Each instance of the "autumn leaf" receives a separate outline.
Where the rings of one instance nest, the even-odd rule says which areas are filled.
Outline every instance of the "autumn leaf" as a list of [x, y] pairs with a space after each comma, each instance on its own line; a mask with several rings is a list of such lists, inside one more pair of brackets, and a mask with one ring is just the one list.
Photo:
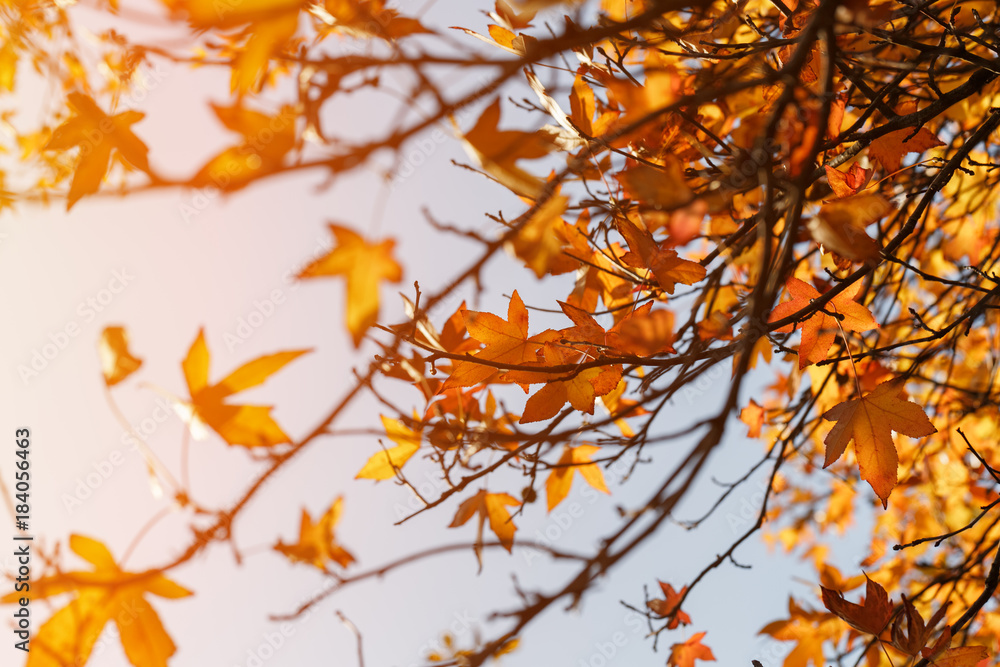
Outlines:
[[[798, 353], [800, 369], [817, 362], [825, 360], [840, 330], [862, 332], [877, 328], [878, 324], [868, 309], [854, 300], [862, 285], [858, 282], [851, 285], [828, 302], [824, 307], [824, 312], [815, 312], [801, 322], [801, 340]], [[775, 306], [769, 317], [768, 322], [778, 321], [810, 307], [812, 301], [821, 295], [815, 288], [796, 278], [791, 278], [785, 283], [792, 299]], [[787, 325], [777, 330], [779, 332], [792, 332], [796, 325]], [[838, 328], [838, 318], [826, 313], [833, 313], [841, 317]]]
[[327, 563], [332, 561], [345, 568], [355, 561], [354, 556], [336, 542], [334, 528], [341, 518], [343, 499], [339, 496], [315, 524], [306, 509], [302, 510], [298, 542], [291, 544], [286, 544], [279, 540], [273, 548], [293, 562], [307, 563], [325, 572], [327, 571]]
[[605, 344], [621, 353], [644, 357], [659, 354], [673, 352], [674, 332], [674, 313], [664, 308], [653, 309], [653, 303], [649, 301], [628, 313], [607, 332]]
[[57, 127], [42, 150], [66, 151], [78, 146], [81, 148], [74, 173], [67, 196], [67, 211], [82, 197], [97, 192], [110, 166], [113, 151], [131, 165], [145, 172], [149, 172], [148, 147], [131, 131], [131, 126], [144, 118], [144, 114], [131, 110], [112, 116], [107, 115], [89, 96], [76, 92], [68, 93], [67, 99], [74, 115]]
[[808, 228], [815, 241], [826, 249], [853, 261], [876, 263], [880, 260], [881, 250], [879, 244], [866, 233], [865, 228], [881, 219], [892, 211], [892, 206], [888, 200], [877, 194], [867, 194], [838, 199], [824, 204], [817, 215], [809, 220]]
[[[916, 656], [925, 650], [936, 627], [944, 617], [950, 602], [941, 606], [933, 616], [929, 623], [925, 623], [922, 617], [907, 597], [903, 595], [903, 612], [898, 614], [892, 626], [891, 637], [892, 645], [907, 655]], [[949, 628], [944, 628], [947, 635], [946, 642], [950, 643], [951, 634]], [[928, 651], [927, 658], [932, 651]]]
[[118, 384], [138, 369], [142, 365], [142, 360], [132, 355], [128, 348], [128, 336], [124, 328], [119, 326], [104, 327], [99, 344], [99, 352], [105, 384], [109, 387]]
[[890, 132], [873, 140], [868, 149], [868, 155], [870, 159], [877, 162], [881, 165], [884, 172], [891, 173], [899, 170], [903, 156], [909, 153], [921, 153], [926, 150], [945, 144], [935, 134], [925, 127], [921, 127], [917, 130], [910, 128]]
[[665, 164], [655, 167], [642, 162], [616, 174], [616, 178], [630, 198], [641, 204], [659, 210], [672, 210], [688, 204], [694, 196], [685, 183], [683, 166], [680, 160], [673, 156], [665, 157]]
[[478, 514], [479, 518], [477, 530], [476, 545], [477, 559], [481, 550], [482, 540], [482, 533], [485, 522], [489, 521], [490, 529], [509, 553], [512, 549], [516, 528], [505, 506], [519, 506], [520, 502], [508, 494], [504, 493], [489, 493], [484, 489], [461, 503], [449, 527], [452, 528], [461, 526], [468, 522], [472, 517]]
[[765, 420], [765, 409], [751, 399], [749, 405], [743, 408], [740, 413], [740, 418], [749, 428], [748, 437], [754, 438], [759, 437], [760, 433]]
[[930, 660], [931, 664], [937, 667], [979, 667], [981, 663], [987, 659], [990, 655], [989, 650], [986, 646], [962, 646], [947, 649], [941, 654]]
[[461, 137], [466, 150], [482, 169], [515, 194], [534, 199], [541, 193], [542, 181], [515, 164], [522, 159], [538, 159], [550, 153], [555, 147], [548, 135], [542, 132], [502, 131], [498, 129], [501, 114], [500, 100], [496, 99], [482, 114], [474, 127]]
[[[419, 450], [421, 439], [421, 428], [415, 431], [400, 421], [382, 415], [381, 420], [387, 435], [397, 445], [379, 452], [372, 456], [358, 473], [356, 479], [371, 479], [377, 481], [395, 478], [396, 472]], [[418, 421], [415, 414], [414, 421]]]
[[[499, 364], [519, 365], [536, 361], [536, 352], [540, 347], [540, 343], [528, 338], [528, 312], [516, 289], [509, 300], [507, 321], [491, 313], [485, 312], [466, 311], [463, 313], [466, 329], [472, 338], [484, 344], [485, 348], [475, 353], [474, 358]], [[449, 379], [445, 382], [443, 389], [469, 386], [487, 381], [499, 373], [499, 369], [491, 365], [486, 365], [471, 360], [458, 362]]]
[[568, 402], [574, 409], [591, 415], [594, 411], [595, 399], [609, 393], [615, 389], [622, 377], [623, 369], [620, 364], [606, 367], [594, 367], [585, 369], [566, 379], [559, 379], [560, 377], [532, 371], [513, 371], [502, 376], [512, 381], [529, 384], [544, 382], [544, 386], [528, 399], [519, 423], [523, 424], [536, 422], [551, 418]]
[[182, 364], [191, 399], [189, 406], [195, 424], [204, 423], [217, 432], [227, 444], [249, 447], [267, 447], [289, 442], [289, 438], [269, 414], [273, 406], [235, 405], [224, 402], [232, 395], [263, 383], [273, 374], [295, 359], [312, 350], [293, 350], [262, 356], [244, 364], [214, 385], [208, 384], [210, 356], [203, 333], [201, 329]]
[[707, 270], [698, 263], [680, 258], [675, 250], [657, 244], [648, 230], [641, 229], [629, 220], [618, 220], [618, 228], [628, 244], [630, 251], [624, 256], [623, 261], [632, 268], [650, 270], [660, 287], [668, 294], [673, 294], [676, 284], [692, 285], [704, 278]]
[[564, 224], [560, 216], [565, 213], [568, 200], [565, 196], [557, 195], [549, 198], [533, 213], [528, 221], [505, 246], [507, 250], [522, 260], [535, 274], [538, 279], [548, 274], [563, 255], [563, 243], [555, 231]]
[[676, 592], [670, 583], [657, 581], [664, 595], [664, 599], [654, 599], [647, 601], [647, 606], [651, 612], [662, 618], [671, 616], [666, 629], [675, 629], [680, 625], [689, 625], [691, 620], [688, 614], [678, 609], [678, 605], [687, 591], [687, 586]]
[[884, 505], [897, 481], [898, 456], [891, 433], [894, 431], [914, 438], [925, 437], [937, 432], [922, 408], [904, 397], [903, 381], [898, 378], [883, 382], [867, 395], [840, 403], [823, 414], [824, 419], [837, 422], [824, 441], [827, 447], [824, 467], [828, 467], [842, 456], [848, 444], [853, 440], [862, 479], [867, 480]]
[[42, 599], [68, 593], [75, 595], [67, 605], [59, 609], [40, 626], [31, 640], [31, 650], [28, 654], [26, 667], [61, 667], [65, 665], [84, 665], [89, 659], [97, 641], [109, 621], [115, 622], [122, 647], [129, 662], [136, 667], [167, 667], [168, 660], [177, 651], [174, 642], [163, 626], [158, 614], [146, 599], [147, 594], [175, 600], [192, 595], [190, 591], [157, 572], [130, 572], [120, 569], [106, 546], [97, 540], [74, 534], [69, 537], [69, 548], [78, 556], [92, 565], [94, 570], [62, 572], [33, 581], [25, 591], [6, 594], [0, 602], [16, 604], [19, 598]]
[[696, 660], [703, 661], [715, 661], [715, 658], [710, 648], [702, 644], [701, 641], [707, 632], [701, 632], [695, 634], [684, 642], [672, 644], [671, 651], [667, 664], [671, 667], [694, 667]]
[[550, 473], [545, 486], [549, 513], [565, 499], [571, 489], [574, 473], [578, 472], [589, 485], [600, 492], [610, 494], [605, 482], [603, 473], [597, 464], [591, 462], [592, 456], [601, 450], [598, 446], [586, 445], [573, 446], [567, 445], [564, 449], [560, 458]]
[[313, 262], [300, 272], [298, 278], [312, 278], [336, 276], [343, 276], [346, 281], [346, 295], [347, 327], [351, 334], [355, 348], [359, 347], [366, 331], [377, 321], [379, 309], [379, 285], [383, 280], [398, 284], [402, 277], [402, 268], [392, 256], [396, 241], [388, 239], [375, 244], [369, 242], [352, 230], [331, 223], [329, 227], [335, 238], [337, 244], [329, 253]]
[[885, 590], [877, 583], [866, 577], [867, 585], [864, 603], [860, 605], [846, 601], [841, 593], [821, 586], [823, 603], [827, 608], [854, 628], [862, 632], [877, 636], [881, 634], [888, 624], [892, 616], [893, 607]]
[[845, 198], [856, 194], [868, 184], [872, 174], [872, 170], [863, 168], [856, 161], [846, 173], [828, 165], [824, 167], [829, 185], [838, 198]]
[[233, 191], [243, 188], [254, 180], [281, 167], [287, 154], [295, 147], [296, 133], [293, 110], [289, 107], [283, 108], [279, 114], [272, 116], [248, 108], [240, 104], [227, 107], [212, 104], [212, 108], [217, 118], [226, 129], [242, 136], [242, 142], [224, 150], [206, 163], [191, 180], [195, 186], [216, 188], [225, 191]]

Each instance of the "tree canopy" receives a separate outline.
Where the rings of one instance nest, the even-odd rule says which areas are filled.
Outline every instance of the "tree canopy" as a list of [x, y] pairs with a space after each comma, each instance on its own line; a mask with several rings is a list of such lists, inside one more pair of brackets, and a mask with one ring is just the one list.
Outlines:
[[[436, 258], [452, 278], [433, 283], [410, 271], [406, 244], [350, 219], [284, 220], [274, 226], [310, 225], [329, 237], [329, 248], [304, 261], [294, 278], [340, 295], [342, 324], [358, 364], [309, 431], [288, 433], [271, 410], [241, 394], [308, 367], [313, 349], [284, 349], [219, 368], [204, 330], [185, 342], [178, 379], [149, 377], [142, 363], [159, 352], [132, 345], [126, 322], [103, 329], [98, 350], [110, 411], [118, 415], [117, 395], [163, 385], [180, 389], [168, 399], [190, 432], [173, 452], [155, 451], [133, 431], [165, 510], [190, 520], [189, 540], [159, 562], [128, 565], [97, 535], [65, 535], [35, 568], [28, 597], [54, 603], [34, 631], [28, 667], [88, 664], [99, 635], [113, 622], [126, 657], [136, 667], [165, 667], [184, 641], [161, 622], [155, 609], [199, 594], [183, 582], [205, 553], [230, 549], [243, 562], [233, 531], [264, 488], [326, 440], [347, 438], [370, 453], [355, 483], [404, 487], [413, 499], [399, 521], [450, 528], [464, 543], [362, 558], [336, 527], [351, 506], [351, 487], [333, 490], [324, 511], [285, 507], [298, 536], [274, 535], [270, 548], [326, 584], [297, 610], [274, 610], [277, 620], [300, 617], [344, 590], [459, 548], [477, 559], [481, 577], [492, 576], [485, 553], [526, 551], [564, 566], [544, 589], [511, 584], [520, 604], [496, 610], [475, 642], [417, 658], [429, 664], [480, 665], [510, 653], [527, 652], [550, 614], [581, 607], [595, 587], [670, 525], [708, 529], [732, 499], [757, 492], [751, 512], [725, 518], [734, 533], [714, 536], [717, 552], [692, 579], [664, 569], [648, 573], [648, 589], [616, 591], [670, 667], [690, 667], [716, 658], [691, 601], [732, 604], [713, 583], [723, 568], [742, 567], [740, 548], [758, 539], [810, 561], [815, 572], [781, 618], [761, 619], [760, 632], [788, 645], [783, 667], [838, 665], [976, 667], [997, 663], [1000, 611], [993, 598], [1000, 580], [1000, 459], [997, 180], [1000, 176], [1000, 11], [994, 2], [975, 0], [641, 0], [482, 2], [474, 23], [458, 27], [430, 22], [423, 7], [379, 0], [166, 0], [155, 2], [10, 0], [4, 4], [0, 78], [5, 103], [1, 211], [14, 216], [42, 205], [77, 210], [171, 189], [234, 199], [287, 176], [327, 183], [375, 169], [388, 197], [442, 144], [458, 142], [468, 157], [452, 168], [490, 181], [497, 200], [477, 202], [486, 220], [439, 221], [435, 203], [464, 196], [445, 179], [408, 222], [457, 250]], [[159, 70], [225, 72], [226, 89], [169, 103], [210, 108], [229, 147], [177, 175], [158, 158], [171, 149], [143, 139], [144, 105]], [[519, 523], [555, 509], [583, 488], [612, 497], [629, 488], [615, 526], [594, 526], [588, 552], [522, 536]], [[233, 447], [260, 464], [254, 477], [224, 504], [207, 503], [186, 482], [190, 447]], [[757, 461], [731, 480], [713, 477], [729, 446], [746, 435], [758, 443]], [[847, 570], [832, 565], [831, 546], [844, 538], [864, 541], [866, 556]], [[362, 434], [340, 426], [363, 399], [378, 403], [380, 416]], [[340, 112], [360, 95], [386, 112], [374, 120]], [[489, 269], [525, 272], [535, 289], [513, 289]], [[402, 298], [406, 318], [386, 320], [386, 303]], [[692, 508], [694, 488], [711, 488], [712, 500]], [[139, 541], [157, 529], [155, 519], [133, 531]], [[19, 503], [4, 461], [7, 500]], [[276, 405], [297, 400], [294, 392], [272, 396]], [[180, 207], [184, 220], [201, 210], [193, 203]]]

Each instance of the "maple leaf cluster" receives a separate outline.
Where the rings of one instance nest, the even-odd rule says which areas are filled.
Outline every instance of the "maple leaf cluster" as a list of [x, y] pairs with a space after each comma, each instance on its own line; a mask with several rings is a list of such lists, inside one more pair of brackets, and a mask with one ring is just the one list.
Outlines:
[[[141, 442], [151, 488], [199, 526], [181, 557], [157, 569], [126, 573], [98, 541], [73, 535], [69, 549], [95, 567], [93, 572], [48, 571], [31, 585], [36, 597], [71, 596], [40, 628], [31, 666], [83, 663], [119, 604], [145, 605], [144, 641], [123, 630], [120, 642], [133, 665], [165, 665], [176, 648], [144, 596], [188, 597], [166, 574], [233, 535], [232, 526], [262, 487], [326, 439], [367, 435], [356, 484], [397, 485], [414, 496], [410, 520], [455, 530], [485, 572], [484, 553], [537, 549], [578, 570], [543, 591], [516, 590], [524, 608], [505, 613], [513, 626], [434, 656], [476, 666], [514, 649], [544, 611], [567, 601], [575, 606], [664, 526], [707, 527], [735, 501], [755, 496], [751, 515], [727, 514], [735, 538], [715, 535], [718, 556], [684, 583], [671, 571], [658, 599], [622, 603], [645, 618], [652, 640], [677, 632], [666, 660], [673, 667], [716, 659], [687, 612], [691, 600], [719, 602], [711, 581], [753, 535], [813, 565], [812, 595], [829, 613], [789, 597], [787, 618], [767, 623], [761, 632], [792, 646], [783, 667], [837, 664], [977, 666], [1000, 648], [1000, 613], [990, 601], [1000, 583], [998, 433], [1000, 329], [996, 303], [1000, 256], [998, 6], [981, 0], [911, 3], [888, 0], [750, 0], [738, 2], [599, 0], [580, 12], [558, 1], [485, 3], [479, 25], [450, 29], [384, 0], [163, 1], [163, 21], [179, 38], [165, 47], [110, 27], [79, 46], [72, 2], [41, 11], [15, 1], [3, 13], [0, 89], [13, 93], [29, 71], [50, 79], [60, 101], [38, 119], [2, 115], [18, 177], [0, 169], [0, 209], [59, 199], [74, 212], [113, 193], [208, 187], [234, 197], [279, 177], [384, 175], [394, 193], [407, 151], [429, 133], [448, 128], [468, 159], [433, 197], [452, 197], [478, 178], [498, 196], [483, 205], [495, 227], [426, 221], [434, 232], [459, 238], [463, 251], [417, 254], [408, 235], [326, 221], [333, 245], [296, 274], [344, 314], [341, 346], [364, 359], [311, 431], [284, 430], [277, 407], [237, 398], [247, 391], [293, 391], [310, 349], [283, 350], [249, 360], [213, 383], [205, 328], [179, 362], [184, 385], [156, 383], [187, 426], [175, 466]], [[225, 102], [198, 103], [225, 142], [178, 177], [159, 167], [163, 152], [139, 129], [146, 114], [125, 105], [148, 63], [220, 71]], [[350, 492], [338, 490], [320, 514], [291, 502], [286, 516], [301, 519], [295, 544], [274, 537], [270, 551], [338, 583], [303, 609], [368, 576], [350, 574], [363, 555], [340, 520]], [[575, 494], [616, 498], [617, 526], [592, 526], [592, 550], [583, 555], [523, 538], [524, 519], [555, 511]], [[261, 473], [225, 510], [205, 507], [186, 475], [188, 436], [261, 464]], [[108, 401], [150, 369], [132, 351], [126, 326], [105, 327], [97, 349]], [[360, 97], [398, 111], [391, 126], [357, 128], [342, 111]], [[346, 435], [338, 426], [364, 396], [378, 400], [381, 423]], [[832, 542], [869, 528], [864, 556], [838, 570]], [[743, 461], [748, 451], [760, 458], [732, 481], [706, 489], [719, 461]], [[525, 282], [491, 283], [494, 266], [523, 270]], [[450, 269], [454, 278], [427, 287], [428, 262]], [[690, 497], [716, 493], [699, 518], [688, 519]], [[421, 278], [399, 298], [386, 295], [404, 276]], [[113, 0], [97, 12], [127, 21]], [[842, 596], [866, 584], [862, 605]], [[404, 556], [376, 574], [413, 562]]]

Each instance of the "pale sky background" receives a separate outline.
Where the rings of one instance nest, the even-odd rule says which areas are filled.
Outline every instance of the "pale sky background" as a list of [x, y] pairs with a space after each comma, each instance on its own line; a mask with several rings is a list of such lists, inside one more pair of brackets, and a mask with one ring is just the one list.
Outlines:
[[[308, 433], [347, 389], [352, 366], [366, 363], [375, 347], [354, 351], [344, 326], [343, 283], [337, 279], [295, 284], [287, 277], [330, 244], [326, 223], [335, 220], [371, 236], [393, 236], [406, 273], [399, 290], [411, 296], [413, 279], [432, 289], [461, 270], [470, 246], [432, 232], [419, 211], [426, 204], [440, 221], [490, 230], [485, 212], [521, 213], [523, 205], [497, 185], [449, 163], [468, 159], [451, 138], [389, 196], [381, 217], [372, 217], [386, 192], [372, 169], [337, 179], [329, 188], [319, 172], [272, 179], [235, 195], [202, 201], [187, 191], [83, 199], [68, 216], [60, 203], [48, 208], [26, 206], [0, 216], [0, 305], [6, 321], [0, 380], [0, 433], [12, 440], [15, 427], [32, 428], [32, 533], [47, 547], [75, 532], [99, 538], [119, 557], [140, 527], [170, 502], [152, 497], [141, 457], [122, 443], [123, 431], [104, 399], [96, 344], [103, 326], [124, 325], [144, 366], [113, 393], [134, 426], [156, 415], [157, 395], [143, 381], [180, 396], [186, 392], [179, 363], [202, 326], [212, 355], [211, 380], [259, 355], [285, 349], [316, 348], [246, 396], [249, 402], [276, 404], [275, 417], [294, 439]], [[366, 570], [426, 547], [474, 540], [474, 525], [448, 530], [457, 501], [394, 528], [398, 506], [407, 504], [410, 492], [396, 485], [352, 479], [379, 444], [370, 436], [320, 439], [265, 488], [235, 525], [235, 540], [247, 557], [238, 568], [228, 547], [220, 544], [169, 576], [196, 593], [185, 600], [150, 599], [179, 647], [171, 667], [248, 667], [255, 652], [272, 666], [356, 665], [355, 639], [333, 614], [340, 609], [363, 633], [367, 666], [423, 664], [425, 655], [451, 625], [460, 647], [469, 646], [476, 631], [491, 639], [502, 626], [484, 623], [489, 611], [513, 608], [512, 572], [523, 587], [550, 590], [573, 572], [539, 557], [488, 551], [481, 576], [471, 550], [424, 561], [338, 593], [299, 621], [272, 656], [264, 646], [281, 630], [267, 615], [287, 612], [323, 585], [323, 575], [309, 566], [294, 566], [268, 548], [278, 538], [294, 542], [303, 505], [316, 517], [341, 493], [346, 499], [337, 536], [359, 561], [349, 572]], [[737, 515], [759, 487], [753, 482], [726, 502], [714, 519], [692, 534], [670, 525], [596, 587], [579, 610], [567, 612], [558, 604], [523, 635], [520, 650], [502, 659], [505, 665], [663, 665], [670, 645], [703, 630], [721, 665], [749, 665], [750, 658], [775, 667], [791, 647], [755, 634], [764, 624], [785, 614], [788, 592], [810, 599], [811, 568], [752, 541], [736, 554], [752, 571], [721, 566], [685, 605], [694, 625], [662, 636], [658, 654], [619, 600], [641, 605], [643, 584], [653, 589], [658, 578], [680, 587], [735, 538], [726, 515]], [[136, 108], [148, 114], [134, 129], [151, 147], [151, 162], [167, 173], [188, 174], [236, 138], [216, 124], [207, 102], [228, 102], [228, 78], [212, 71], [165, 68], [168, 74]], [[547, 529], [560, 549], [587, 551], [616, 524], [615, 506], [635, 507], [684, 449], [674, 443], [623, 488], [610, 479], [612, 497], [581, 494], [579, 478], [569, 499], [548, 517], [541, 499], [518, 520], [518, 537], [535, 539]], [[191, 445], [192, 492], [206, 506], [229, 506], [261, 464], [214, 437]], [[480, 309], [504, 312], [507, 294], [518, 288], [528, 304], [546, 307], [568, 291], [572, 276], [539, 282], [515, 260], [503, 256], [490, 264]], [[177, 512], [157, 525], [128, 561], [130, 570], [156, 566], [182, 550], [190, 540], [187, 515]], [[720, 480], [733, 479], [761, 455], [761, 443], [747, 440], [737, 422], [709, 472]], [[434, 27], [460, 25], [484, 31], [486, 2], [439, 1], [424, 19]], [[357, 96], [356, 104], [333, 108], [327, 122], [364, 133], [391, 115], [381, 102]], [[228, 351], [223, 338], [276, 289], [285, 300], [243, 344]], [[17, 369], [70, 323], [80, 330], [38, 376], [24, 383]], [[182, 423], [173, 415], [147, 436], [151, 446], [177, 475]], [[93, 319], [78, 304], [99, 296], [118, 271], [132, 278]], [[706, 477], [678, 512], [683, 519], [696, 517], [719, 492]], [[106, 633], [89, 665], [119, 667], [127, 664], [118, 641]], [[339, 426], [378, 427], [378, 406], [364, 399]], [[77, 508], [64, 502], [91, 472], [113, 469]], [[389, 287], [382, 291], [383, 323], [402, 320], [399, 298]], [[682, 400], [663, 416], [663, 428], [689, 420], [693, 407]], [[17, 100], [3, 99], [4, 108], [38, 104], [46, 94], [26, 85]], [[0, 642], [0, 664], [21, 664], [23, 654]], [[13, 446], [0, 459], [0, 474], [12, 481]], [[605, 663], [599, 657], [619, 631], [626, 638]], [[32, 606], [35, 631], [49, 612], [41, 601]], [[728, 372], [706, 391], [720, 397], [728, 390]], [[568, 525], [559, 520], [574, 502], [583, 512]], [[182, 203], [204, 209], [187, 223], [181, 216]], [[416, 391], [404, 390], [395, 394], [422, 410]], [[505, 104], [505, 126], [525, 128]], [[71, 570], [86, 565], [69, 553], [62, 563]], [[434, 314], [439, 323], [457, 307], [457, 300]], [[415, 460], [406, 470], [419, 479], [420, 463]], [[532, 331], [544, 328], [533, 312]]]

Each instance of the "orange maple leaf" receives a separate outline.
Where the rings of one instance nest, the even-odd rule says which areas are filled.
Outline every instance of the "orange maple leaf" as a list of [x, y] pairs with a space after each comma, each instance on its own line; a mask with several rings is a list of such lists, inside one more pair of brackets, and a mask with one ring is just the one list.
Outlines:
[[764, 408], [751, 399], [749, 405], [743, 408], [740, 413], [740, 418], [749, 428], [748, 436], [752, 438], [759, 437], [765, 417], [765, 412]]
[[267, 378], [295, 359], [312, 350], [292, 350], [259, 357], [241, 366], [213, 386], [208, 383], [210, 356], [204, 336], [204, 331], [200, 330], [185, 359], [182, 366], [191, 399], [189, 421], [193, 426], [203, 422], [214, 430], [230, 445], [239, 445], [247, 447], [266, 447], [289, 442], [289, 438], [269, 414], [273, 406], [235, 405], [224, 402], [233, 394], [264, 383]]
[[[381, 416], [382, 423], [390, 440], [396, 443], [396, 446], [383, 450], [370, 457], [364, 466], [356, 475], [356, 479], [371, 479], [377, 481], [394, 478], [398, 470], [418, 451], [421, 441], [421, 429], [413, 430], [400, 421], [383, 416]], [[415, 414], [414, 421], [418, 421]]]
[[509, 553], [512, 548], [516, 528], [505, 506], [520, 506], [520, 502], [508, 494], [504, 493], [489, 493], [484, 489], [461, 503], [449, 527], [452, 528], [461, 526], [468, 522], [474, 515], [479, 514], [476, 543], [477, 557], [482, 544], [482, 533], [485, 522], [489, 521], [490, 530], [495, 534], [502, 545]]
[[168, 659], [176, 652], [176, 647], [155, 610], [146, 599], [147, 594], [173, 599], [191, 596], [191, 592], [161, 574], [153, 572], [140, 573], [124, 571], [118, 566], [107, 547], [99, 541], [79, 535], [70, 535], [69, 548], [78, 556], [92, 565], [94, 569], [89, 571], [62, 572], [30, 582], [30, 589], [5, 595], [0, 602], [15, 603], [22, 597], [33, 599], [46, 598], [71, 592], [76, 596], [44, 622], [32, 638], [26, 667], [57, 667], [63, 665], [84, 665], [89, 659], [97, 641], [107, 623], [114, 620], [126, 656], [131, 664], [137, 667], [166, 667]]
[[110, 117], [88, 95], [75, 92], [68, 94], [67, 100], [75, 114], [55, 129], [42, 150], [66, 151], [80, 145], [81, 150], [67, 196], [67, 211], [83, 196], [97, 192], [110, 166], [113, 151], [130, 164], [143, 171], [149, 172], [148, 147], [131, 131], [131, 126], [145, 117], [143, 113], [131, 110]]
[[891, 173], [900, 169], [902, 157], [909, 153], [920, 153], [924, 151], [944, 144], [935, 134], [926, 128], [922, 127], [915, 133], [911, 127], [888, 133], [872, 141], [868, 149], [868, 155], [871, 160], [879, 162], [886, 173]]
[[618, 220], [618, 228], [631, 250], [622, 259], [629, 266], [636, 269], [646, 269], [650, 270], [660, 287], [669, 294], [673, 295], [676, 284], [692, 285], [705, 277], [706, 273], [705, 267], [697, 263], [679, 257], [676, 251], [656, 243], [649, 231], [640, 228], [627, 219]]
[[595, 445], [580, 445], [575, 447], [567, 445], [564, 449], [556, 465], [550, 473], [546, 483], [546, 489], [547, 503], [549, 512], [565, 499], [571, 489], [574, 473], [578, 472], [589, 485], [600, 492], [610, 494], [605, 482], [603, 473], [597, 464], [591, 462], [592, 456], [601, 449]]
[[701, 640], [706, 635], [705, 631], [695, 634], [685, 642], [672, 645], [671, 652], [667, 664], [672, 667], [694, 667], [695, 660], [708, 661], [715, 661], [715, 658], [710, 648], [702, 644]]
[[347, 323], [355, 348], [359, 347], [365, 333], [377, 320], [379, 308], [379, 282], [384, 281], [399, 283], [402, 277], [402, 268], [393, 257], [394, 240], [388, 239], [376, 244], [370, 243], [350, 229], [333, 224], [328, 225], [336, 240], [336, 246], [326, 255], [314, 261], [299, 274], [298, 278], [312, 278], [334, 276], [345, 276], [347, 291], [346, 297]]
[[877, 194], [864, 194], [836, 200], [824, 204], [817, 215], [808, 221], [808, 228], [815, 241], [828, 251], [832, 251], [852, 261], [877, 263], [881, 255], [881, 246], [865, 232], [865, 228], [881, 219], [891, 212], [893, 207], [887, 199]]
[[298, 542], [293, 544], [284, 544], [280, 539], [273, 548], [293, 562], [301, 562], [310, 564], [326, 573], [328, 561], [333, 561], [345, 568], [355, 561], [354, 556], [335, 541], [334, 527], [339, 522], [342, 512], [342, 497], [338, 497], [321, 517], [314, 523], [307, 510], [303, 508], [302, 512]]
[[681, 590], [675, 591], [671, 584], [660, 581], [657, 581], [665, 597], [664, 599], [655, 599], [647, 601], [647, 606], [651, 612], [660, 617], [672, 616], [667, 626], [668, 629], [675, 629], [680, 625], [689, 625], [691, 622], [689, 615], [678, 608], [679, 602], [686, 592], [688, 587], [684, 586]]
[[105, 327], [102, 332], [99, 347], [99, 352], [105, 384], [109, 387], [116, 385], [137, 370], [142, 365], [142, 360], [132, 355], [128, 347], [128, 337], [124, 328], [117, 326]]
[[498, 129], [501, 116], [500, 98], [496, 98], [484, 111], [473, 128], [462, 136], [464, 148], [485, 172], [516, 194], [533, 199], [541, 193], [543, 181], [516, 165], [519, 159], [537, 159], [545, 156], [556, 148], [549, 135], [541, 131], [531, 132]]
[[[528, 338], [528, 312], [515, 289], [508, 305], [508, 315], [506, 321], [490, 312], [463, 311], [466, 329], [472, 338], [484, 344], [485, 348], [475, 353], [474, 358], [501, 364], [522, 365], [536, 360], [536, 353], [542, 345], [534, 339], [538, 337]], [[481, 364], [473, 360], [457, 362], [451, 375], [442, 387], [445, 390], [455, 387], [471, 386], [489, 380], [500, 371], [495, 366]]]
[[612, 366], [587, 368], [566, 379], [558, 379], [562, 376], [530, 371], [514, 371], [504, 374], [503, 379], [525, 384], [546, 383], [527, 401], [519, 423], [523, 424], [536, 422], [552, 418], [568, 402], [575, 409], [588, 414], [594, 414], [595, 399], [611, 392], [616, 389], [622, 377], [623, 365], [617, 364]]
[[885, 629], [892, 617], [893, 607], [885, 590], [877, 583], [866, 577], [867, 581], [866, 595], [862, 606], [845, 600], [841, 593], [821, 586], [823, 603], [827, 608], [854, 628], [862, 632], [877, 636]]
[[[839, 331], [837, 319], [826, 312], [815, 312], [801, 323], [801, 340], [798, 352], [800, 369], [827, 358], [828, 351], [834, 342]], [[869, 309], [853, 300], [860, 290], [860, 282], [855, 282], [825, 305], [824, 310], [841, 315], [840, 326], [846, 331], [867, 331], [879, 327]], [[780, 320], [809, 307], [813, 299], [819, 298], [820, 294], [815, 288], [797, 278], [790, 278], [785, 285], [793, 299], [777, 305], [769, 316], [768, 322]], [[792, 332], [797, 325], [787, 325], [777, 330], [779, 332]]]
[[[231, 132], [241, 135], [244, 139], [238, 144], [227, 148], [207, 162], [192, 178], [192, 184], [198, 187], [210, 186], [225, 191], [234, 191], [242, 188], [263, 175], [281, 167], [287, 154], [296, 146], [296, 128], [293, 108], [285, 106], [278, 115], [270, 116], [247, 108], [239, 104], [229, 107], [212, 104], [212, 108], [219, 121]], [[262, 137], [269, 138], [265, 142]]]
[[904, 398], [901, 378], [884, 381], [867, 395], [840, 403], [823, 414], [824, 419], [837, 422], [825, 439], [826, 453], [824, 469], [841, 457], [849, 443], [853, 440], [861, 477], [867, 480], [886, 508], [888, 497], [897, 481], [898, 457], [891, 431], [917, 438], [938, 432], [920, 406]]

